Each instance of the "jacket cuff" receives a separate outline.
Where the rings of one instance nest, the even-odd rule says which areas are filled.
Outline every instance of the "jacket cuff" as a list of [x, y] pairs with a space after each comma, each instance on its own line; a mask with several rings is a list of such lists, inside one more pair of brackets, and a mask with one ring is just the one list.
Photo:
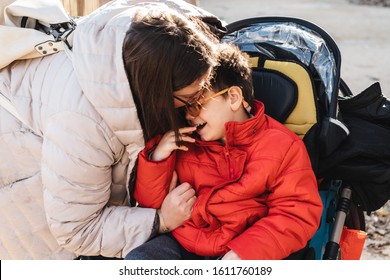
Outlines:
[[156, 211], [156, 212], [152, 227], [152, 230], [150, 235], [148, 239], [149, 240], [158, 235], [160, 226], [160, 220], [157, 210]]

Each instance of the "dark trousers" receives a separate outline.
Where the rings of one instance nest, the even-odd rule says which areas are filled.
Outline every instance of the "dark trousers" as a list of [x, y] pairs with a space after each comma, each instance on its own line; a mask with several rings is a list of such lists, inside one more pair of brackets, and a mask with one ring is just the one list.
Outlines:
[[204, 257], [199, 256], [184, 249], [175, 239], [171, 234], [162, 234], [164, 235], [159, 235], [150, 240], [136, 248], [131, 251], [126, 255], [125, 260], [183, 260], [204, 259]]
[[[189, 252], [182, 247], [171, 234], [158, 235], [158, 236], [143, 244], [129, 252], [125, 258], [125, 260], [201, 260], [220, 259], [216, 257], [205, 257], [199, 256], [193, 253]], [[315, 260], [313, 248], [311, 248], [307, 245], [306, 247], [288, 256], [285, 260]]]

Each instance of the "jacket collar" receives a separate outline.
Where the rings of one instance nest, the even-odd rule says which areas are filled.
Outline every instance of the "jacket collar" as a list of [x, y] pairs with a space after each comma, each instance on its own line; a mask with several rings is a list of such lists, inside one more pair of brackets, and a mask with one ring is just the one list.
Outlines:
[[254, 137], [253, 136], [260, 131], [263, 126], [265, 122], [264, 107], [263, 103], [255, 100], [253, 106], [251, 113], [252, 113], [253, 117], [246, 120], [242, 122], [229, 122], [225, 124], [226, 132], [226, 145], [231, 146], [244, 145], [249, 144], [253, 141]]

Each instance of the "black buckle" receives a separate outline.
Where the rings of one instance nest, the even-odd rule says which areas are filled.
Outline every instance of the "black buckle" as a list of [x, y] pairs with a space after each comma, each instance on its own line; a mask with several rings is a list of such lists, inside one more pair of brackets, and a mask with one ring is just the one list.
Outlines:
[[70, 21], [62, 23], [54, 24], [49, 24], [49, 26], [47, 26], [38, 21], [37, 21], [35, 29], [40, 30], [47, 34], [48, 35], [52, 35], [54, 38], [56, 42], [62, 41], [66, 44], [69, 49], [72, 49], [71, 45], [69, 44], [68, 39], [69, 35], [75, 30], [77, 23], [71, 19]]

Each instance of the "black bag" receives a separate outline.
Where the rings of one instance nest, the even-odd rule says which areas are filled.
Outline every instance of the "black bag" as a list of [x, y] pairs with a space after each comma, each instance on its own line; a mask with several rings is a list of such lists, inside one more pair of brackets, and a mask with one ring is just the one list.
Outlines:
[[390, 100], [382, 95], [379, 83], [375, 83], [358, 95], [346, 98], [340, 98], [339, 103], [340, 111], [343, 121], [350, 131], [350, 134], [342, 145], [333, 153], [320, 163], [320, 174], [340, 179], [350, 184], [353, 189], [353, 201], [365, 211], [373, 211], [378, 209], [384, 205], [390, 198]]

